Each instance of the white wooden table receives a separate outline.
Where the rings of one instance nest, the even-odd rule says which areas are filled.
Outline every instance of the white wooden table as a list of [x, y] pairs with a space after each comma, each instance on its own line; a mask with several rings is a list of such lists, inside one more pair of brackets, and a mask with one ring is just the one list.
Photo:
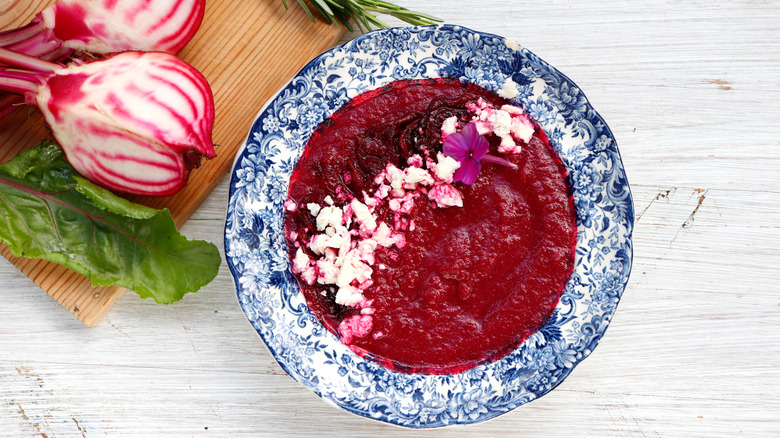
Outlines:
[[[552, 393], [500, 417], [477, 425], [422, 431], [407, 430], [351, 415], [330, 406], [284, 373], [246, 319], [235, 298], [234, 285], [226, 264], [213, 284], [167, 308], [127, 293], [97, 328], [86, 328], [4, 259], [0, 265], [0, 435], [12, 437], [191, 436], [419, 436], [780, 436], [780, 151], [780, 4], [775, 1], [539, 1], [483, 0], [470, 2], [397, 0], [398, 4], [437, 15], [452, 23], [503, 35], [525, 46], [575, 80], [610, 125], [618, 141], [634, 196], [636, 214], [634, 271], [612, 324], [596, 350]], [[221, 247], [228, 183], [224, 181], [182, 230], [188, 237], [210, 240]]]

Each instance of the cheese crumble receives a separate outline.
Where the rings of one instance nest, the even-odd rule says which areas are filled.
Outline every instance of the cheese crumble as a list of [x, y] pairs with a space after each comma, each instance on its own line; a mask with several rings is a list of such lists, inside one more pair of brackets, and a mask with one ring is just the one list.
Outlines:
[[472, 120], [475, 124], [480, 135], [493, 134], [499, 137], [501, 141], [498, 147], [498, 152], [518, 154], [522, 149], [519, 143], [529, 143], [534, 133], [534, 126], [529, 117], [520, 108], [510, 105], [504, 105], [500, 108], [496, 108], [480, 98], [476, 103], [467, 104], [468, 111], [474, 114]]
[[[374, 283], [372, 279], [377, 249], [402, 248], [406, 245], [405, 232], [414, 230], [414, 222], [408, 218], [413, 212], [416, 200], [425, 197], [439, 207], [462, 206], [462, 197], [458, 189], [452, 185], [452, 176], [460, 165], [458, 161], [439, 153], [436, 160], [415, 155], [406, 160], [409, 166], [403, 170], [389, 163], [375, 179], [372, 194], [362, 193], [362, 199], [342, 193], [337, 193], [338, 202], [328, 195], [321, 203], [308, 203], [304, 206], [315, 220], [316, 231], [307, 238], [298, 234], [288, 236], [298, 246], [290, 269], [308, 284], [312, 285], [316, 283], [334, 287], [336, 304], [361, 309], [361, 314], [342, 320], [338, 330], [345, 343], [349, 344], [353, 337], [361, 337], [370, 332], [374, 310], [362, 293]], [[380, 205], [390, 212], [391, 223], [378, 219], [376, 212]], [[296, 204], [290, 200], [285, 204], [289, 212], [298, 208]]]

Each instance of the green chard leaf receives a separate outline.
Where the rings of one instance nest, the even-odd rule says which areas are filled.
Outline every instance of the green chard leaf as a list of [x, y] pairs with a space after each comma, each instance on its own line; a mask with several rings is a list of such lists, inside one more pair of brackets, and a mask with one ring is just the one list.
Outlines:
[[44, 259], [64, 266], [89, 278], [94, 285], [115, 285], [133, 290], [143, 298], [152, 297], [157, 303], [168, 304], [179, 300], [187, 293], [196, 291], [211, 281], [217, 274], [221, 260], [217, 247], [209, 242], [188, 240], [178, 232], [168, 209], [158, 210], [132, 203], [80, 177], [65, 159], [60, 148], [53, 142], [43, 143], [0, 166], [0, 239], [15, 256]]

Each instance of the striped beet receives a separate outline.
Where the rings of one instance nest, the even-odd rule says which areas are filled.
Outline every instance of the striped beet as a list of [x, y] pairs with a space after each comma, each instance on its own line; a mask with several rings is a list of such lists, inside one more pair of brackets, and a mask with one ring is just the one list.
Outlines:
[[214, 121], [214, 106], [212, 92], [206, 80], [196, 69], [173, 55], [161, 52], [123, 52], [99, 61], [72, 64], [67, 67], [0, 49], [0, 61], [13, 65], [15, 69], [0, 69], [0, 89], [25, 95], [27, 103], [39, 107], [54, 137], [63, 149], [68, 160], [78, 172], [92, 181], [112, 190], [133, 195], [164, 196], [176, 193], [185, 186], [191, 169], [199, 164], [202, 156], [212, 159], [215, 155], [211, 138]]
[[93, 54], [107, 54], [126, 50], [149, 51], [161, 51], [176, 54], [189, 42], [201, 24], [204, 14], [205, 0], [61, 0], [42, 11], [27, 25], [16, 29], [0, 32], [0, 47], [49, 60], [60, 60], [76, 51], [84, 51]]
[[[51, 61], [64, 61], [75, 54], [88, 53], [92, 55], [103, 55], [123, 51], [160, 51], [176, 54], [189, 42], [200, 26], [204, 15], [205, 0], [61, 0], [42, 11], [26, 26], [0, 32], [0, 47]], [[22, 100], [12, 96], [0, 94], [0, 117], [12, 112]]]

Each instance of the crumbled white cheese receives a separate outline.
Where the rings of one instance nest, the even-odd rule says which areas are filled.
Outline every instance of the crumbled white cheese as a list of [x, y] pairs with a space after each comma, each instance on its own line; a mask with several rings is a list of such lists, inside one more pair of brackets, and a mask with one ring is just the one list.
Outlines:
[[492, 129], [493, 133], [499, 137], [507, 136], [510, 132], [510, 128], [512, 124], [512, 116], [505, 111], [501, 110], [497, 110], [492, 113]]
[[[289, 212], [293, 212], [296, 211], [297, 207], [296, 203], [290, 199], [287, 199], [284, 204], [285, 210]], [[246, 207], [251, 209], [251, 206]]]
[[339, 274], [340, 268], [336, 266], [334, 262], [328, 259], [319, 259], [316, 263], [318, 270], [318, 275], [317, 282], [321, 284], [335, 284]]
[[321, 209], [316, 218], [316, 226], [319, 231], [323, 231], [329, 226], [335, 229], [342, 225], [343, 210], [341, 208], [334, 206], [328, 206]]
[[388, 196], [390, 189], [389, 185], [384, 184], [380, 184], [375, 193], [374, 198], [378, 200], [384, 199]]
[[306, 206], [312, 216], [316, 218], [319, 213], [321, 209], [320, 205], [316, 203], [308, 203]]
[[506, 112], [513, 116], [523, 115], [524, 114], [522, 109], [518, 107], [511, 105], [502, 105], [501, 110]]
[[461, 163], [453, 158], [447, 156], [440, 152], [439, 152], [437, 156], [437, 160], [438, 160], [435, 164], [435, 174], [437, 178], [447, 183], [452, 183], [452, 178], [455, 172], [461, 165]]
[[303, 281], [305, 281], [307, 285], [312, 285], [316, 282], [317, 278], [317, 270], [315, 267], [311, 266], [312, 267], [309, 267], [301, 273], [301, 277]]
[[360, 254], [354, 250], [348, 253], [342, 265], [336, 280], [335, 284], [340, 287], [351, 285], [353, 281], [361, 283], [371, 278], [373, 272], [372, 268], [360, 260]]
[[534, 134], [534, 127], [528, 116], [520, 108], [510, 105], [503, 105], [500, 109], [496, 109], [480, 98], [476, 103], [467, 104], [468, 111], [474, 114], [472, 119], [480, 135], [494, 134], [502, 139], [497, 150], [502, 153], [520, 153], [522, 149], [517, 141], [528, 143]]
[[534, 127], [530, 120], [529, 120], [527, 116], [521, 117], [514, 117], [511, 126], [511, 133], [516, 139], [521, 140], [527, 143], [529, 142], [534, 133]]
[[363, 296], [360, 290], [354, 287], [348, 285], [339, 288], [336, 294], [335, 299], [336, 303], [341, 304], [339, 305], [354, 307], [363, 300]]
[[309, 265], [310, 259], [307, 254], [301, 250], [303, 249], [298, 248], [295, 256], [293, 260], [292, 273], [300, 273], [304, 271]]
[[427, 185], [433, 184], [433, 178], [428, 170], [416, 167], [410, 167], [406, 169], [405, 183], [412, 185], [411, 188], [412, 190], [416, 188], [416, 184]]
[[449, 207], [453, 206], [462, 207], [463, 205], [462, 195], [455, 187], [450, 184], [437, 184], [428, 192], [428, 197], [440, 207]]
[[363, 203], [356, 199], [353, 199], [351, 203], [352, 210], [358, 223], [367, 229], [368, 231], [373, 232], [376, 228], [377, 224], [375, 218], [367, 206]]
[[501, 141], [498, 147], [499, 152], [506, 153], [510, 153], [514, 151], [514, 149], [518, 147], [511, 135], [508, 134], [501, 137]]
[[447, 136], [453, 133], [457, 132], [458, 124], [458, 120], [456, 116], [452, 116], [444, 120], [441, 130], [443, 139], [446, 139]]
[[375, 262], [375, 254], [378, 243], [375, 239], [370, 238], [361, 240], [357, 245], [357, 249], [360, 255], [360, 259], [372, 266]]
[[497, 93], [500, 97], [507, 99], [512, 99], [516, 97], [519, 93], [517, 85], [511, 78], [507, 78], [502, 87]]
[[422, 157], [418, 154], [415, 154], [408, 158], [407, 159], [407, 164], [412, 167], [414, 167], [421, 168], [423, 165], [423, 161]]
[[397, 212], [404, 214], [411, 214], [414, 207], [415, 192], [407, 192], [401, 200], [401, 205]]
[[370, 333], [373, 327], [373, 318], [371, 315], [360, 314], [356, 315], [353, 315], [341, 321], [338, 328], [339, 335], [342, 342], [348, 345], [351, 344], [355, 337], [363, 337]]
[[346, 242], [351, 238], [347, 233], [342, 233], [340, 234], [335, 234], [331, 236], [327, 239], [326, 246], [330, 248], [334, 248], [337, 249], [341, 248], [344, 244]]
[[492, 128], [490, 124], [484, 120], [476, 119], [474, 121], [478, 134], [483, 136], [488, 134], [492, 132]]
[[314, 236], [313, 236], [308, 246], [312, 251], [316, 255], [320, 255], [324, 254], [328, 246], [328, 242], [331, 238], [325, 234], [319, 234]]
[[352, 282], [357, 276], [356, 267], [353, 265], [351, 257], [348, 255], [346, 260], [344, 260], [341, 266], [337, 277], [335, 283], [337, 286], [342, 287], [349, 286]]
[[381, 222], [373, 236], [373, 239], [380, 245], [384, 247], [389, 247], [395, 243], [395, 239], [393, 237], [393, 233], [392, 231], [385, 222]]
[[[453, 173], [461, 166], [458, 161], [439, 152], [436, 163], [427, 155], [424, 161], [420, 155], [413, 155], [407, 159], [408, 168], [400, 169], [391, 163], [375, 178], [373, 196], [363, 191], [362, 199], [337, 191], [337, 199], [345, 204], [339, 207], [331, 196], [327, 196], [321, 204], [310, 203], [305, 206], [315, 219], [317, 232], [310, 237], [306, 246], [316, 257], [311, 260], [300, 243], [293, 261], [293, 273], [301, 273], [301, 278], [309, 284], [317, 283], [337, 287], [336, 302], [342, 305], [363, 309], [361, 315], [369, 320], [355, 320], [345, 326], [352, 337], [355, 333], [353, 325], [358, 324], [360, 330], [370, 329], [372, 309], [368, 309], [362, 293], [373, 285], [372, 274], [378, 248], [403, 248], [406, 244], [405, 230], [415, 230], [414, 221], [409, 219], [418, 198], [424, 195], [441, 207], [462, 206], [462, 195], [452, 184]], [[384, 204], [392, 213], [390, 223], [378, 219], [374, 211]], [[392, 252], [387, 255], [393, 260], [397, 259], [398, 254]], [[457, 118], [450, 121], [457, 130]], [[385, 265], [380, 264], [378, 269], [388, 269]], [[485, 113], [484, 118], [488, 119], [491, 114]]]
[[403, 195], [403, 185], [405, 178], [405, 172], [398, 168], [392, 164], [388, 164], [385, 169], [387, 181], [390, 183], [390, 186], [393, 190], [394, 194], [399, 195]]

